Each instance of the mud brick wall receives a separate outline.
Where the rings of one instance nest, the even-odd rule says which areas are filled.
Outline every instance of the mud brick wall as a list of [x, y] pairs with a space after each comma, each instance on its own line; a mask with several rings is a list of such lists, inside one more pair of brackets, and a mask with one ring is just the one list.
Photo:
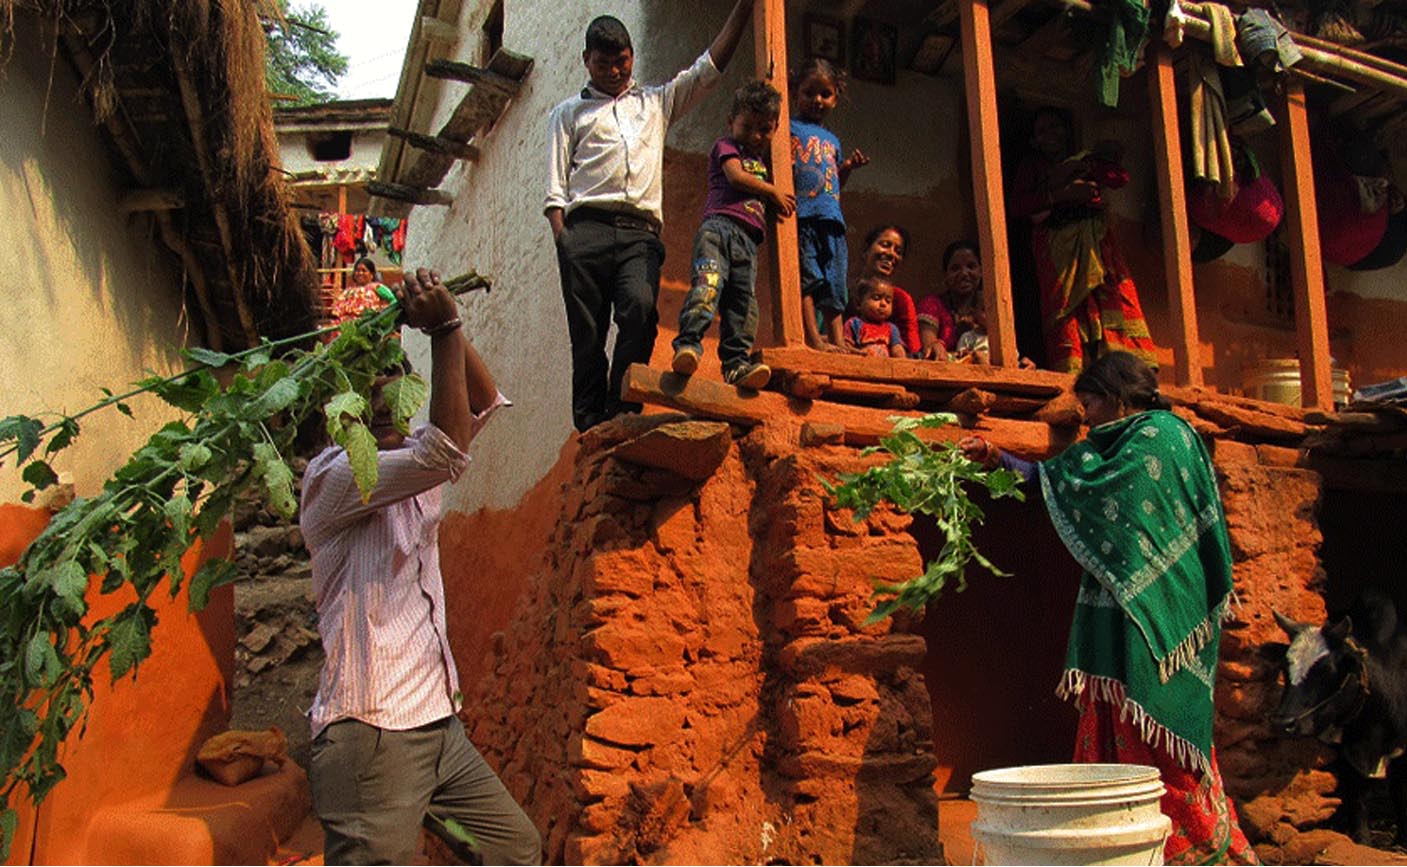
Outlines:
[[1316, 515], [1322, 489], [1319, 474], [1294, 467], [1299, 455], [1294, 450], [1218, 439], [1212, 447], [1232, 544], [1238, 607], [1224, 631], [1217, 688], [1215, 742], [1228, 791], [1241, 805], [1242, 827], [1270, 860], [1301, 831], [1329, 819], [1337, 805], [1334, 777], [1323, 769], [1333, 752], [1309, 739], [1284, 739], [1271, 730], [1266, 720], [1278, 702], [1281, 690], [1278, 662], [1264, 652], [1267, 644], [1286, 640], [1270, 613], [1275, 609], [1299, 621], [1322, 622], [1325, 614], [1322, 592], [1325, 580], [1317, 552], [1322, 540]]
[[604, 426], [584, 438], [545, 561], [507, 630], [495, 638], [491, 671], [471, 693], [466, 714], [472, 737], [544, 832], [549, 860], [587, 863], [872, 862], [939, 861], [930, 705], [919, 667], [925, 650], [921, 637], [892, 633], [890, 623], [864, 627], [872, 578], [904, 579], [920, 570], [918, 551], [900, 516], [878, 515], [861, 525], [825, 509], [818, 475], [856, 466], [855, 451], [836, 447], [798, 450], [792, 438], [772, 437], [764, 428], [742, 436], [725, 424], [663, 415]]

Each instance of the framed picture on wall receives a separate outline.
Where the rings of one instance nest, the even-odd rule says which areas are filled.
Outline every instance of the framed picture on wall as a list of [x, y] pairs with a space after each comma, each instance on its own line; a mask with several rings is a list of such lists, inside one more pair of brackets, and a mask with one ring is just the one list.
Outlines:
[[839, 66], [845, 65], [845, 56], [844, 23], [838, 19], [808, 14], [804, 19], [804, 38], [807, 57], [819, 57]]
[[853, 25], [853, 45], [850, 71], [856, 79], [892, 85], [895, 81], [897, 30], [891, 25], [865, 18], [855, 18]]

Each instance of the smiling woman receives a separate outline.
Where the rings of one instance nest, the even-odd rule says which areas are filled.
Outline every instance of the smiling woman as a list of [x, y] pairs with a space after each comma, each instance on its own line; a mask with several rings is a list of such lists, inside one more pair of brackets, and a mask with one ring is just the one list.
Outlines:
[[861, 280], [878, 278], [890, 283], [893, 288], [893, 306], [891, 320], [898, 329], [906, 354], [917, 355], [921, 350], [917, 311], [912, 296], [891, 279], [902, 263], [909, 244], [909, 235], [906, 229], [897, 225], [880, 225], [870, 231], [865, 239]]

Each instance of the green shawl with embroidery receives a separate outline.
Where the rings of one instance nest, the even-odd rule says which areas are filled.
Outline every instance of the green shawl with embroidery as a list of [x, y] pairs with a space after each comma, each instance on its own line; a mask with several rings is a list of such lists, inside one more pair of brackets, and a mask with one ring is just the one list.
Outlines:
[[1060, 694], [1073, 700], [1090, 689], [1093, 699], [1119, 704], [1122, 713], [1132, 716], [1150, 745], [1167, 749], [1185, 768], [1209, 769], [1213, 714], [1213, 687], [1221, 618], [1233, 584], [1229, 540], [1209, 455], [1195, 431], [1172, 413], [1155, 409], [1092, 428], [1087, 438], [1039, 466], [1042, 490], [1049, 514], [1063, 542], [1083, 569]]

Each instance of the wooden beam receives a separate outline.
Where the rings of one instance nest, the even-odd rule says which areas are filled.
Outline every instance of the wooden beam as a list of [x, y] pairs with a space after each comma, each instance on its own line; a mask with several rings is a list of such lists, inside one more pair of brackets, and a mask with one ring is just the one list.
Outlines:
[[1148, 70], [1156, 168], [1160, 196], [1163, 246], [1163, 261], [1173, 327], [1175, 382], [1179, 385], [1197, 387], [1203, 383], [1190, 239], [1188, 228], [1176, 88], [1171, 49], [1159, 39], [1151, 47], [1153, 58]]
[[994, 365], [1015, 368], [1019, 360], [1015, 334], [1000, 145], [1000, 138], [992, 41], [986, 0], [958, 0], [975, 206], [982, 263], [991, 360]]
[[[224, 351], [224, 341], [221, 329], [221, 321], [210, 298], [206, 278], [199, 259], [192, 255], [185, 237], [176, 231], [167, 212], [159, 211], [154, 214], [158, 227], [167, 246], [180, 257], [189, 277], [200, 310], [206, 346], [217, 351]], [[146, 164], [134, 132], [119, 112], [109, 112], [106, 118], [98, 118], [95, 110], [95, 118], [104, 125], [133, 177], [140, 184], [148, 185], [154, 183], [154, 175]], [[87, 47], [87, 40], [79, 33], [64, 32], [62, 38], [66, 49], [82, 77], [86, 78], [92, 74], [96, 61]]]
[[[774, 185], [783, 193], [794, 193], [789, 115], [788, 72], [785, 0], [758, 0], [754, 7], [755, 55], [755, 74], [781, 92], [781, 104], [777, 128], [771, 142], [771, 161]], [[802, 318], [799, 255], [796, 217], [775, 220], [772, 243], [766, 245], [772, 285], [771, 305], [774, 341], [784, 346], [804, 345], [805, 335]]]
[[218, 352], [224, 350], [224, 341], [219, 327], [220, 319], [211, 302], [205, 273], [200, 258], [195, 254], [187, 240], [176, 229], [169, 213], [162, 211], [154, 215], [164, 243], [180, 258], [186, 277], [190, 282], [200, 308], [208, 347]]
[[366, 190], [370, 195], [420, 205], [446, 206], [452, 204], [454, 200], [452, 196], [438, 189], [426, 189], [388, 182], [371, 181], [366, 184]]
[[994, 366], [889, 358], [879, 358], [818, 351], [803, 347], [769, 348], [761, 350], [762, 361], [776, 371], [819, 374], [835, 378], [893, 383], [919, 389], [952, 389], [960, 391], [973, 386], [997, 393], [1026, 395], [1049, 399], [1069, 389], [1074, 379], [1070, 375], [1053, 372], [1000, 368]]
[[1281, 168], [1286, 200], [1285, 239], [1289, 250], [1301, 377], [1302, 404], [1306, 407], [1328, 409], [1332, 407], [1333, 392], [1324, 280], [1319, 237], [1312, 157], [1304, 87], [1298, 80], [1286, 79], [1282, 103], [1281, 146]]
[[118, 212], [124, 215], [141, 212], [178, 210], [185, 207], [185, 196], [182, 190], [171, 188], [149, 188], [132, 190], [120, 195], [117, 204]]
[[217, 186], [204, 131], [204, 117], [193, 75], [184, 51], [176, 50], [169, 54], [175, 73], [181, 100], [187, 118], [187, 126], [220, 238], [232, 295], [241, 328], [248, 346], [258, 345], [259, 337], [256, 321], [244, 290], [242, 273], [236, 263], [232, 229], [226, 208], [217, 198]]
[[430, 60], [425, 65], [425, 73], [428, 77], [458, 81], [498, 91], [505, 95], [512, 96], [517, 94], [521, 87], [521, 82], [489, 70], [463, 63], [447, 60]]
[[387, 129], [388, 134], [405, 142], [415, 148], [469, 161], [477, 161], [481, 155], [479, 149], [472, 145], [437, 136], [431, 136], [392, 126]]
[[420, 37], [429, 42], [436, 42], [450, 44], [458, 42], [460, 37], [460, 32], [456, 25], [432, 16], [427, 15], [420, 18]]
[[[804, 423], [844, 427], [846, 443], [853, 446], [871, 446], [892, 431], [894, 415], [905, 414], [915, 416], [921, 413], [838, 404], [820, 400], [804, 400], [769, 391], [743, 392], [733, 386], [699, 376], [685, 377], [636, 364], [628, 368], [622, 388], [622, 399], [672, 407], [694, 415], [749, 426], [764, 424], [795, 424], [798, 432]], [[1040, 422], [1016, 420], [983, 415], [969, 420], [971, 426], [950, 425], [914, 431], [923, 439], [936, 442], [956, 440], [975, 432], [1002, 448], [1031, 459], [1042, 459], [1058, 452], [1077, 439], [1074, 430], [1057, 429]]]

